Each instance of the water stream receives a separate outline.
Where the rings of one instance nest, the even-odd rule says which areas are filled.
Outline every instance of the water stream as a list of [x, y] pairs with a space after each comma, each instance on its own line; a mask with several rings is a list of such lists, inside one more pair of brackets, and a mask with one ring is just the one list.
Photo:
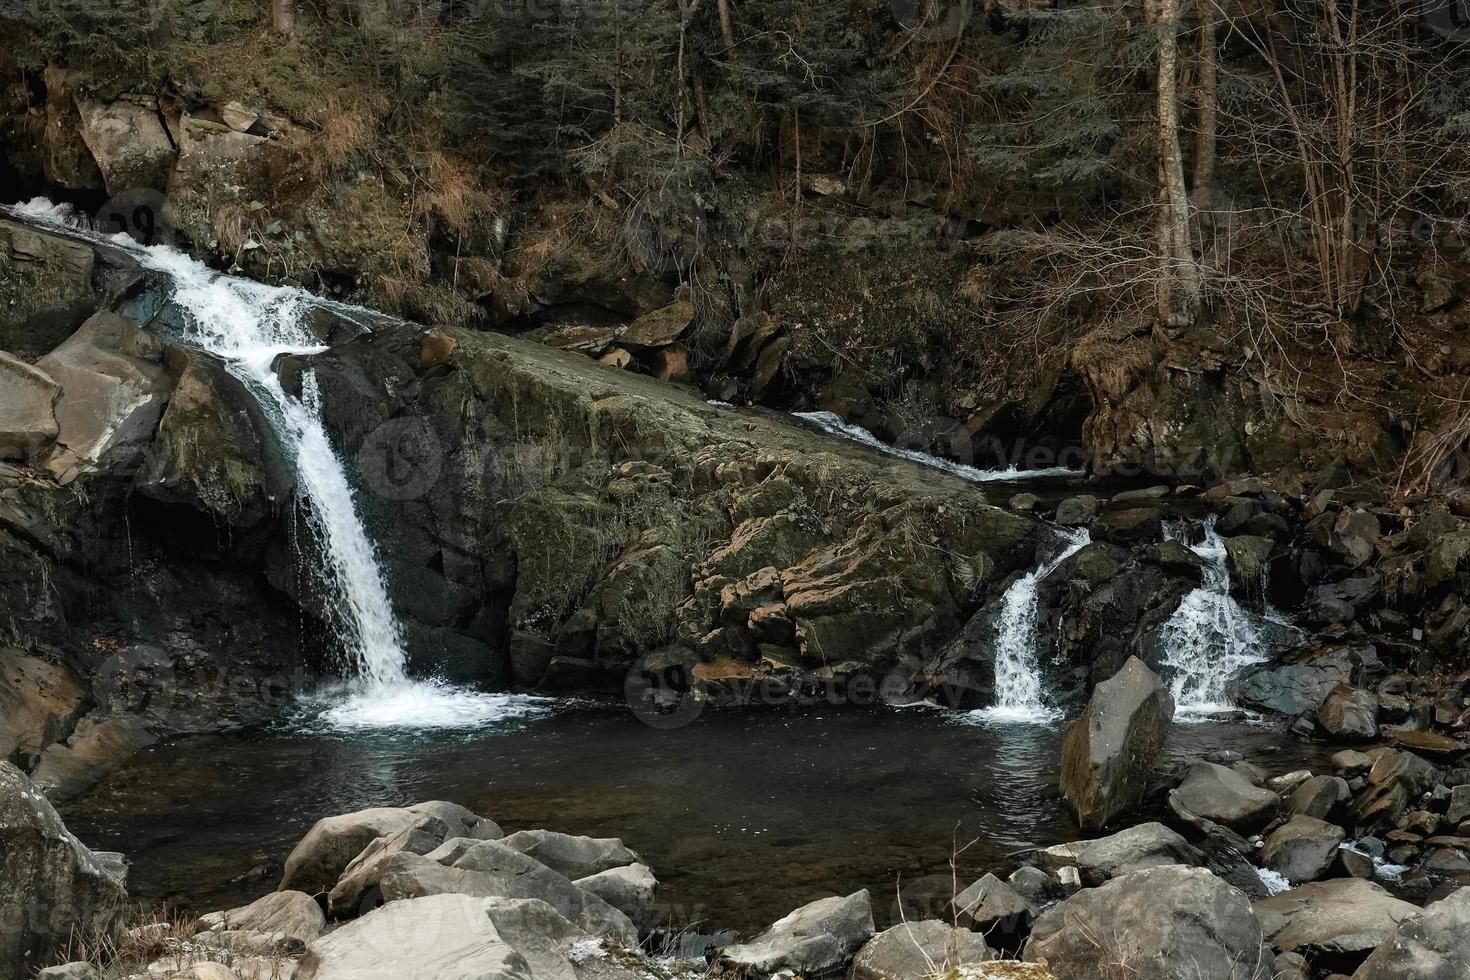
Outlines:
[[[1228, 697], [1227, 684], [1243, 667], [1266, 660], [1266, 643], [1255, 618], [1230, 595], [1231, 583], [1224, 541], [1215, 529], [1215, 517], [1209, 516], [1201, 523], [1202, 541], [1187, 545], [1202, 561], [1202, 585], [1189, 593], [1161, 630], [1162, 665], [1171, 670], [1170, 685], [1178, 720], [1198, 720], [1237, 710]], [[1165, 540], [1183, 540], [1185, 526], [1172, 522], [1165, 527]]]

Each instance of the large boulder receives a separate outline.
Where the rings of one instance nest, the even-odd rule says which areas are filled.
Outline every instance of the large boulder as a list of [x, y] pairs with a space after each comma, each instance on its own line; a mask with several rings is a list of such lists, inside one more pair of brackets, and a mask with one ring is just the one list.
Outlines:
[[65, 802], [82, 794], [140, 750], [155, 743], [157, 739], [136, 716], [125, 714], [99, 717], [94, 714], [83, 718], [65, 740], [52, 743], [45, 748], [32, 775], [37, 786], [54, 802]]
[[991, 945], [1008, 949], [1016, 949], [1039, 910], [1032, 902], [1015, 891], [1010, 885], [993, 874], [987, 874], [957, 895], [952, 902], [954, 922], [984, 935]]
[[175, 160], [175, 147], [163, 124], [157, 99], [153, 96], [129, 95], [110, 102], [95, 101], [78, 97], [76, 101], [81, 124], [80, 134], [101, 171], [109, 193], [115, 195], [127, 191], [146, 188], [161, 191], [166, 187]]
[[1095, 980], [1100, 977], [1126, 976], [1134, 980], [1177, 980], [1183, 976], [1217, 980], [1271, 980], [1275, 972], [1274, 957], [1244, 895], [1201, 868], [1159, 867], [1130, 873], [1095, 888], [1085, 889], [1039, 916], [1022, 958], [1043, 963], [1061, 980]]
[[863, 890], [845, 897], [829, 897], [808, 904], [782, 918], [750, 942], [727, 947], [719, 952], [719, 964], [729, 969], [768, 976], [786, 969], [806, 976], [833, 972], [845, 966], [874, 932], [871, 904], [868, 891]]
[[[383, 865], [378, 887], [384, 902], [388, 903], [430, 895], [450, 893], [481, 897], [543, 900], [580, 928], [592, 934], [612, 936], [630, 944], [636, 944], [638, 932], [628, 916], [594, 894], [576, 886], [563, 875], [524, 854], [496, 841], [482, 841], [464, 850], [448, 864], [406, 851], [393, 855]], [[454, 857], [453, 850], [442, 856]]]
[[45, 964], [77, 936], [106, 935], [115, 927], [127, 905], [125, 886], [116, 872], [68, 832], [55, 810], [25, 775], [8, 762], [0, 762], [0, 976], [26, 977]]
[[[300, 961], [295, 980], [574, 980], [578, 977], [573, 946], [580, 943], [597, 949], [595, 941], [547, 905], [536, 901], [476, 898], [459, 895], [436, 895], [386, 905], [313, 942]], [[618, 969], [612, 976], [631, 976]]]
[[649, 867], [640, 863], [611, 869], [578, 879], [573, 884], [599, 898], [628, 916], [641, 935], [647, 935], [657, 923], [659, 911], [656, 904], [659, 883]]
[[1287, 807], [1292, 814], [1325, 819], [1333, 818], [1345, 811], [1352, 798], [1351, 790], [1346, 780], [1339, 776], [1318, 775], [1308, 778], [1293, 790], [1287, 802]]
[[442, 821], [447, 827], [446, 839], [459, 838], [469, 838], [479, 840], [499, 840], [504, 838], [504, 832], [494, 820], [479, 815], [460, 804], [448, 801], [426, 801], [406, 807], [410, 812], [432, 816]]
[[1175, 705], [1164, 683], [1138, 659], [1131, 656], [1113, 677], [1097, 685], [1084, 713], [1067, 727], [1063, 742], [1060, 778], [1061, 792], [1084, 829], [1099, 828], [1141, 801], [1161, 751]]
[[1353, 980], [1460, 980], [1470, 976], [1470, 889], [1462, 887], [1424, 909], [1421, 915], [1403, 920], [1390, 940], [1377, 948], [1353, 975]]
[[1342, 647], [1324, 651], [1312, 649], [1289, 663], [1268, 663], [1246, 668], [1238, 677], [1233, 686], [1235, 695], [1239, 703], [1293, 716], [1316, 711], [1334, 687], [1348, 681], [1364, 667], [1378, 662], [1376, 650], [1370, 646], [1360, 647]]
[[1378, 735], [1377, 717], [1379, 708], [1378, 698], [1370, 691], [1347, 684], [1338, 684], [1327, 696], [1318, 710], [1316, 716], [1317, 724], [1325, 733], [1338, 739], [1370, 740]]
[[1411, 803], [1417, 800], [1436, 783], [1439, 769], [1412, 752], [1389, 749], [1374, 750], [1376, 757], [1366, 777], [1366, 785], [1353, 801], [1353, 813], [1360, 828], [1396, 828]]
[[1349, 957], [1369, 951], [1390, 939], [1401, 923], [1421, 913], [1418, 907], [1396, 898], [1376, 883], [1356, 878], [1342, 878], [1306, 884], [1257, 901], [1254, 908], [1267, 938], [1278, 952], [1298, 951], [1307, 956]]
[[143, 456], [174, 385], [164, 362], [164, 345], [155, 337], [141, 330], [133, 320], [108, 311], [95, 314], [61, 345], [36, 364], [62, 387], [56, 406], [57, 442], [44, 461], [45, 469], [63, 483], [112, 453], [120, 459]]
[[383, 872], [392, 866], [390, 859], [396, 854], [405, 852], [425, 856], [445, 844], [444, 835], [438, 832], [439, 825], [431, 823], [427, 826], [414, 824], [394, 834], [377, 838], [349, 863], [328, 896], [328, 908], [333, 918], [348, 918], [380, 903], [378, 889]]
[[938, 919], [901, 923], [878, 934], [863, 945], [853, 960], [851, 980], [907, 980], [934, 975], [943, 976], [957, 967], [991, 961], [996, 957], [982, 937], [966, 929], [954, 927]]
[[0, 351], [0, 459], [25, 460], [51, 444], [59, 433], [55, 407], [62, 389], [46, 372]]
[[1200, 761], [1193, 764], [1179, 787], [1171, 793], [1171, 798], [1190, 813], [1241, 832], [1259, 831], [1276, 816], [1280, 802], [1278, 796], [1269, 790], [1256, 786], [1235, 770], [1213, 763]]
[[1135, 871], [1166, 865], [1193, 865], [1203, 861], [1203, 855], [1176, 832], [1157, 822], [1134, 826], [1104, 838], [1064, 843], [1035, 851], [1034, 858], [1041, 866], [1055, 871], [1065, 867], [1076, 868], [1083, 882], [1092, 885]]
[[437, 817], [397, 807], [379, 807], [320, 819], [287, 856], [279, 890], [299, 890], [312, 894], [331, 891], [350, 863], [377, 838], [390, 837], [411, 827], [419, 827], [436, 831], [442, 840], [448, 829]]
[[20, 223], [0, 218], [0, 349], [27, 361], [44, 355], [66, 339], [95, 309], [97, 300], [93, 279], [98, 266], [96, 253], [89, 244], [57, 234], [49, 234]]
[[1296, 815], [1272, 832], [1265, 840], [1260, 856], [1262, 866], [1277, 873], [1293, 884], [1312, 881], [1321, 876], [1330, 866], [1345, 835], [1342, 828], [1314, 817]]
[[0, 649], [0, 760], [20, 759], [26, 768], [32, 766], [47, 746], [70, 735], [80, 713], [85, 693], [76, 678], [65, 668], [11, 649]]
[[503, 842], [507, 847], [528, 855], [570, 879], [578, 879], [614, 868], [643, 862], [637, 853], [624, 846], [621, 840], [616, 838], [594, 838], [569, 835], [547, 830], [531, 830], [514, 833], [505, 838]]
[[267, 895], [248, 905], [226, 911], [211, 912], [201, 917], [198, 924], [203, 930], [244, 931], [265, 934], [279, 934], [307, 945], [319, 936], [325, 928], [326, 920], [319, 905], [311, 896], [299, 891], [278, 891]]

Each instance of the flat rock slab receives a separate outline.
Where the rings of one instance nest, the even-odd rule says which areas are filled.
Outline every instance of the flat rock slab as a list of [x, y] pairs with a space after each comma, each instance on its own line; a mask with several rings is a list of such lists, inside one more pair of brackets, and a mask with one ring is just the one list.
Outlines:
[[1389, 940], [1402, 922], [1421, 913], [1418, 907], [1396, 898], [1376, 883], [1356, 878], [1344, 878], [1306, 884], [1255, 902], [1254, 909], [1272, 946], [1279, 952], [1358, 953], [1372, 949]]

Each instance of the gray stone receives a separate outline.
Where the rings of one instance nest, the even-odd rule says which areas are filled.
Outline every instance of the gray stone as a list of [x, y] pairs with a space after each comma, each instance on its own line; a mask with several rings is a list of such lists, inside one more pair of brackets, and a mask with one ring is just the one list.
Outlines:
[[544, 830], [518, 831], [502, 841], [506, 846], [531, 856], [541, 863], [573, 880], [595, 874], [612, 868], [643, 862], [637, 853], [625, 847], [620, 839], [580, 837]]
[[1335, 770], [1345, 779], [1351, 779], [1362, 775], [1366, 775], [1373, 765], [1374, 758], [1362, 752], [1349, 749], [1337, 752], [1331, 758], [1331, 762]]
[[1188, 812], [1239, 831], [1248, 832], [1261, 829], [1274, 818], [1279, 807], [1279, 799], [1276, 794], [1253, 785], [1242, 776], [1232, 770], [1212, 763], [1196, 762], [1191, 767], [1184, 781], [1172, 794]]
[[383, 871], [392, 855], [403, 852], [425, 855], [438, 850], [443, 844], [443, 835], [437, 831], [443, 826], [442, 820], [437, 823], [431, 822], [429, 827], [409, 826], [395, 834], [377, 838], [350, 862], [328, 896], [328, 908], [333, 918], [348, 918], [377, 905], [377, 890]]
[[1292, 794], [1287, 803], [1287, 809], [1291, 814], [1326, 819], [1342, 815], [1346, 810], [1352, 795], [1346, 780], [1337, 776], [1319, 775], [1305, 781]]
[[25, 460], [51, 444], [60, 432], [54, 410], [62, 389], [46, 372], [0, 351], [0, 459]]
[[1055, 523], [1065, 526], [1079, 526], [1088, 524], [1096, 517], [1098, 510], [1098, 499], [1091, 495], [1079, 495], [1064, 500], [1058, 505], [1055, 516]]
[[1166, 865], [1189, 865], [1199, 863], [1203, 858], [1202, 854], [1177, 833], [1160, 823], [1152, 822], [1135, 826], [1106, 837], [1060, 844], [1038, 850], [1033, 854], [1038, 864], [1062, 874], [1066, 869], [1075, 869], [1083, 883], [1095, 885], [1130, 872]]
[[174, 164], [175, 148], [163, 125], [156, 97], [148, 96], [125, 96], [111, 102], [103, 102], [77, 97], [76, 102], [81, 124], [80, 133], [103, 175], [109, 193], [115, 195], [131, 190], [145, 188], [161, 191], [165, 189]]
[[103, 980], [103, 974], [90, 963], [78, 961], [42, 969], [36, 976], [36, 980]]
[[828, 973], [844, 967], [874, 932], [869, 892], [863, 890], [844, 897], [829, 897], [805, 905], [782, 918], [750, 942], [727, 947], [718, 954], [718, 963], [726, 968], [767, 975], [787, 969], [803, 975]]
[[1291, 663], [1269, 663], [1244, 669], [1232, 687], [1239, 703], [1293, 716], [1316, 711], [1331, 690], [1339, 684], [1349, 681], [1361, 665], [1378, 663], [1376, 651], [1372, 646], [1338, 648], [1324, 653], [1308, 656]]
[[1370, 691], [1346, 683], [1335, 686], [1324, 700], [1316, 715], [1317, 725], [1334, 738], [1370, 740], [1377, 736], [1378, 698]]
[[1460, 888], [1424, 909], [1420, 915], [1403, 921], [1388, 941], [1376, 949], [1353, 975], [1353, 980], [1462, 980], [1470, 975], [1470, 888]]
[[62, 387], [56, 406], [57, 433], [56, 444], [46, 455], [43, 465], [58, 480], [65, 483], [110, 454], [131, 453], [142, 459], [174, 384], [163, 364], [163, 342], [141, 330], [131, 319], [103, 311], [90, 317], [70, 338], [36, 364]]
[[659, 884], [651, 869], [644, 864], [635, 864], [610, 869], [575, 880], [574, 884], [627, 915], [642, 936], [647, 935], [657, 923], [658, 912], [656, 901]]
[[1039, 868], [1028, 865], [1019, 868], [1008, 877], [1007, 882], [1016, 893], [1038, 906], [1060, 896], [1059, 882], [1056, 878]]
[[1113, 677], [1097, 685], [1083, 714], [1067, 726], [1062, 746], [1060, 789], [1084, 830], [1105, 826], [1113, 817], [1136, 806], [1142, 799], [1163, 746], [1165, 735], [1173, 715], [1174, 703], [1164, 683], [1138, 659], [1131, 656]]
[[1470, 818], [1470, 783], [1452, 787], [1450, 797], [1445, 815], [1448, 823], [1456, 825]]
[[1255, 902], [1254, 908], [1267, 938], [1278, 952], [1297, 951], [1307, 956], [1363, 953], [1387, 941], [1404, 921], [1419, 914], [1419, 908], [1396, 898], [1374, 882], [1353, 878], [1342, 878], [1305, 884]]
[[199, 927], [205, 930], [250, 931], [262, 933], [278, 933], [307, 945], [319, 936], [325, 927], [326, 920], [317, 902], [304, 892], [288, 890], [271, 893], [248, 905], [231, 910], [208, 913], [199, 919]]
[[526, 957], [504, 940], [489, 915], [490, 901], [458, 895], [438, 895], [385, 905], [314, 942], [301, 959], [295, 980], [542, 980], [532, 969]]
[[628, 916], [595, 895], [576, 886], [564, 876], [524, 854], [495, 841], [483, 841], [469, 849], [448, 867], [426, 857], [403, 851], [390, 857], [383, 866], [379, 883], [382, 899], [388, 903], [430, 895], [451, 893], [483, 898], [536, 899], [543, 901], [588, 933], [613, 936], [631, 945], [637, 945], [637, 931]]
[[1271, 980], [1274, 974], [1274, 957], [1244, 895], [1201, 868], [1159, 867], [1130, 873], [1095, 888], [1085, 889], [1039, 916], [1022, 958], [1043, 963], [1060, 980], [1090, 980], [1116, 976], [1139, 980], [1177, 980], [1186, 976], [1217, 980]]
[[939, 920], [923, 920], [916, 922], [899, 924], [875, 936], [862, 946], [853, 962], [851, 980], [901, 980], [945, 974], [956, 967], [993, 960], [995, 956], [982, 937], [966, 929], [957, 928]]
[[1262, 866], [1276, 872], [1294, 884], [1316, 880], [1327, 870], [1346, 835], [1342, 828], [1314, 817], [1295, 815], [1266, 838], [1261, 853]]
[[67, 831], [56, 811], [31, 781], [13, 765], [0, 761], [0, 927], [0, 976], [25, 977], [49, 961], [72, 940], [75, 931], [85, 935], [109, 933], [126, 909], [127, 897], [123, 886], [89, 850]]
[[295, 847], [286, 859], [280, 890], [301, 890], [310, 894], [328, 891], [334, 887], [345, 869], [366, 847], [379, 837], [388, 837], [414, 826], [437, 829], [442, 834], [445, 830], [443, 822], [432, 816], [396, 807], [379, 807], [320, 819]]
[[960, 892], [953, 901], [953, 918], [957, 924], [983, 934], [992, 945], [1009, 949], [1020, 945], [1016, 940], [1028, 930], [1038, 911], [1035, 905], [993, 874], [987, 874]]
[[410, 812], [435, 816], [448, 827], [447, 838], [469, 838], [479, 840], [500, 840], [506, 835], [495, 821], [481, 816], [457, 803], [442, 801], [426, 801], [406, 807]]
[[34, 783], [54, 802], [64, 802], [79, 796], [94, 785], [104, 775], [120, 766], [142, 748], [154, 744], [157, 740], [135, 716], [125, 715], [98, 718], [94, 715], [84, 718], [65, 741], [52, 743], [42, 753], [33, 775]]
[[18, 758], [31, 761], [25, 767], [33, 766], [40, 753], [51, 744], [70, 735], [80, 713], [85, 693], [76, 678], [65, 668], [10, 649], [0, 649], [0, 759]]

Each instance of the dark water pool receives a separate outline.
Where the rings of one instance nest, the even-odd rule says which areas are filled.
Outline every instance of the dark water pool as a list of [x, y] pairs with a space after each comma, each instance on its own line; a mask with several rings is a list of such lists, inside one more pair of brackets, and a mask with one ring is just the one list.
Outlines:
[[[661, 881], [665, 916], [681, 926], [696, 921], [751, 932], [815, 897], [868, 887], [879, 919], [895, 920], [900, 881], [912, 913], [934, 912], [949, 893], [953, 852], [961, 887], [1018, 849], [1077, 837], [1054, 786], [1060, 732], [1036, 726], [989, 727], [955, 723], [955, 715], [930, 709], [709, 712], [685, 728], [665, 732], [645, 726], [624, 709], [579, 704], [542, 717], [471, 734], [323, 736], [266, 731], [185, 739], [152, 747], [65, 811], [68, 825], [87, 844], [130, 855], [134, 894], [200, 911], [240, 904], [274, 888], [282, 858], [317, 818], [367, 807], [448, 798], [494, 818], [508, 830], [543, 827], [579, 834], [621, 837], [652, 864]], [[1168, 752], [1178, 757], [1231, 747], [1277, 772], [1321, 762], [1324, 749], [1299, 743], [1272, 726], [1225, 723], [1175, 726]]]

